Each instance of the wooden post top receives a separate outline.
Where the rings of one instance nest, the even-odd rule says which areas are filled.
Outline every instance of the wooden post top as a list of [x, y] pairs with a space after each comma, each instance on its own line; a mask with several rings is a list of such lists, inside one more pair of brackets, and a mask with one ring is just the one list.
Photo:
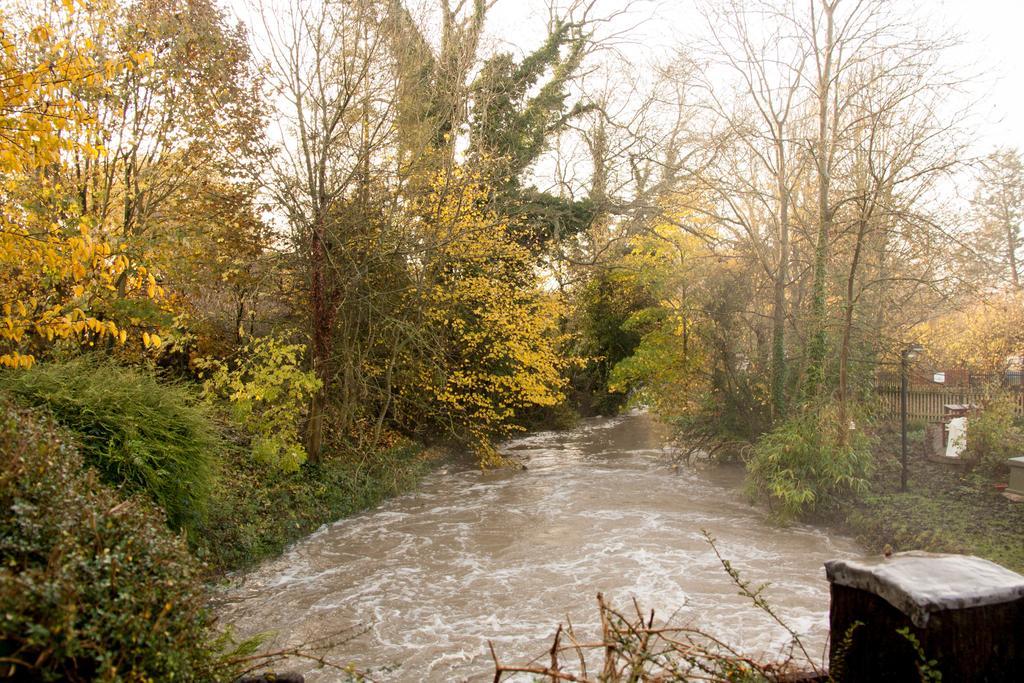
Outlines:
[[910, 551], [891, 555], [853, 560], [833, 560], [825, 563], [826, 575], [831, 583], [866, 591], [877, 595], [902, 612], [919, 628], [925, 628], [931, 614], [945, 610], [955, 610], [1009, 602], [1024, 598], [1024, 576], [984, 559], [971, 556]]

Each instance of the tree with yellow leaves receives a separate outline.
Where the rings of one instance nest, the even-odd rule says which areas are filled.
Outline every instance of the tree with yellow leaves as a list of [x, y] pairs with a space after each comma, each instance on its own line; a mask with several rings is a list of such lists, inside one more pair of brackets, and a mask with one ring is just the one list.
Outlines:
[[999, 374], [1016, 366], [1024, 355], [1024, 294], [1016, 290], [1010, 289], [986, 297], [970, 304], [961, 309], [929, 321], [920, 328], [922, 343], [929, 353], [941, 362], [953, 367], [962, 367], [984, 374]]
[[620, 277], [629, 283], [623, 286], [638, 288], [649, 295], [652, 305], [636, 310], [626, 321], [622, 327], [639, 335], [639, 343], [632, 354], [615, 365], [609, 377], [609, 388], [625, 393], [632, 392], [664, 416], [677, 415], [690, 409], [704, 398], [707, 388], [706, 366], [712, 363], [700, 335], [705, 322], [696, 280], [703, 275], [701, 265], [709, 252], [700, 239], [678, 227], [682, 220], [657, 226], [647, 234], [638, 235], [630, 241], [630, 248], [619, 264]]
[[[0, 366], [30, 366], [40, 352], [57, 340], [72, 340], [90, 346], [105, 338], [123, 344], [127, 341], [130, 321], [114, 314], [115, 309], [107, 304], [120, 278], [152, 298], [160, 295], [160, 288], [153, 276], [142, 268], [130, 269], [126, 258], [93, 234], [94, 223], [82, 213], [62, 182], [68, 159], [75, 154], [96, 157], [104, 151], [88, 144], [89, 132], [94, 122], [73, 92], [79, 84], [99, 82], [132, 66], [132, 57], [122, 56], [101, 63], [87, 55], [71, 36], [54, 41], [55, 34], [68, 35], [47, 22], [19, 28], [13, 18], [0, 13], [0, 236]], [[56, 15], [69, 24], [82, 3], [65, 0]], [[161, 344], [158, 335], [143, 332], [143, 344], [148, 347]]]
[[532, 406], [552, 406], [563, 400], [563, 372], [566, 362], [557, 352], [560, 305], [553, 293], [544, 292], [530, 252], [514, 240], [509, 224], [488, 206], [488, 191], [469, 171], [458, 168], [438, 175], [420, 210], [423, 241], [427, 246], [420, 276], [424, 298], [423, 342], [432, 350], [415, 365], [418, 380], [410, 389], [430, 396], [437, 415], [477, 448], [485, 459], [493, 454], [488, 439], [507, 430], [517, 411]]

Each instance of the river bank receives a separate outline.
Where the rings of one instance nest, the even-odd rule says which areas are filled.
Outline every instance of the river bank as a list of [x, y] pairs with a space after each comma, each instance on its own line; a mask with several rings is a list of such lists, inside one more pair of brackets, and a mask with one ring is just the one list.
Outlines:
[[[209, 610], [209, 599], [223, 573], [280, 553], [290, 543], [326, 523], [367, 508], [410, 489], [440, 460], [436, 450], [427, 450], [411, 442], [394, 440], [387, 448], [336, 451], [316, 465], [289, 472], [252, 458], [248, 450], [226, 440], [201, 439], [187, 428], [208, 425], [187, 400], [175, 402], [176, 393], [157, 389], [151, 397], [163, 413], [194, 418], [170, 421], [177, 427], [172, 437], [152, 428], [153, 413], [139, 415], [90, 409], [76, 412], [63, 403], [50, 410], [22, 406], [0, 391], [0, 505], [0, 550], [5, 560], [0, 570], [0, 649], [7, 676], [59, 680], [232, 680], [252, 663], [246, 645], [226, 635]], [[202, 462], [179, 457], [178, 469], [163, 468], [147, 488], [125, 476], [127, 463], [137, 466], [160, 445], [173, 454], [202, 456]], [[110, 438], [98, 452], [89, 437], [131, 422], [132, 458], [119, 458], [118, 439]], [[121, 464], [119, 485], [104, 480], [103, 458]], [[218, 444], [216, 468], [199, 468], [209, 455], [203, 447]], [[167, 496], [167, 491], [188, 493], [186, 500]]]
[[928, 461], [924, 456], [924, 429], [920, 428], [908, 431], [908, 492], [899, 492], [900, 470], [900, 433], [897, 425], [889, 424], [879, 428], [870, 493], [861, 500], [846, 503], [839, 512], [836, 528], [855, 537], [871, 552], [880, 552], [887, 543], [896, 551], [915, 549], [976, 555], [995, 562], [1017, 572], [1024, 571], [1024, 504], [1012, 502], [997, 491], [991, 478], [956, 466]]
[[[667, 462], [663, 429], [648, 416], [636, 413], [615, 418], [586, 420], [572, 430], [532, 434], [506, 443], [502, 452], [527, 462], [526, 471], [488, 471], [448, 464], [425, 477], [420, 486], [377, 507], [321, 529], [239, 579], [221, 595], [220, 619], [243, 635], [271, 632], [265, 648], [276, 650], [337, 635], [340, 642], [324, 653], [333, 661], [370, 671], [375, 680], [479, 680], [494, 677], [486, 642], [491, 640], [503, 661], [527, 660], [546, 650], [555, 627], [569, 618], [583, 638], [599, 634], [594, 598], [599, 590], [614, 603], [626, 606], [634, 596], [643, 609], [654, 609], [659, 619], [704, 626], [741, 650], [770, 659], [782, 656], [789, 636], [741, 597], [701, 533], [706, 528], [718, 539], [719, 549], [749, 580], [773, 582], [767, 596], [792, 626], [806, 637], [810, 650], [820, 655], [827, 630], [828, 591], [821, 566], [825, 560], [860, 554], [854, 542], [801, 524], [781, 529], [766, 520], [762, 510], [743, 502], [742, 472], [734, 468], [672, 469]], [[337, 680], [331, 673], [297, 661], [288, 668], [304, 671], [312, 682]]]
[[310, 534], [320, 527], [373, 507], [385, 500], [414, 489], [421, 479], [444, 459], [440, 451], [406, 440], [384, 448], [362, 452], [354, 451], [329, 453], [317, 465], [307, 465], [294, 472], [285, 472], [262, 466], [243, 452], [227, 454], [211, 500], [210, 508], [198, 531], [189, 539], [192, 550], [216, 574], [243, 569], [280, 554], [292, 543]]

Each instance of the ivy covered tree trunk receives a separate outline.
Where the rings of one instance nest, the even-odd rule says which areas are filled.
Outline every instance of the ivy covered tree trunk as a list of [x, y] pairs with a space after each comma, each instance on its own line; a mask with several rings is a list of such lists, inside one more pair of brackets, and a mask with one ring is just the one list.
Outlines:
[[322, 450], [323, 416], [327, 392], [331, 384], [331, 358], [333, 343], [334, 309], [329, 300], [328, 269], [325, 240], [325, 220], [322, 214], [315, 221], [311, 237], [310, 254], [310, 311], [312, 368], [321, 387], [312, 395], [307, 425], [306, 446], [308, 463], [315, 464], [320, 461]]
[[772, 420], [777, 421], [784, 418], [786, 410], [785, 384], [787, 371], [785, 353], [786, 291], [789, 275], [788, 269], [789, 249], [789, 194], [786, 185], [786, 157], [780, 129], [780, 138], [776, 145], [777, 170], [776, 170], [779, 195], [779, 260], [775, 276], [773, 292], [771, 382]]
[[816, 55], [819, 76], [817, 85], [818, 123], [816, 151], [816, 162], [818, 193], [818, 228], [814, 254], [814, 264], [812, 294], [811, 325], [812, 334], [808, 349], [807, 375], [803, 397], [805, 401], [812, 401], [819, 397], [825, 383], [825, 363], [828, 345], [826, 296], [827, 290], [829, 243], [831, 233], [832, 211], [830, 204], [831, 166], [832, 145], [830, 138], [832, 132], [829, 125], [831, 97], [833, 92], [832, 79], [832, 66], [834, 39], [834, 25], [833, 20], [835, 1], [821, 0], [825, 28], [824, 45]]
[[858, 229], [854, 251], [847, 278], [846, 299], [844, 310], [842, 332], [839, 354], [839, 367], [838, 390], [839, 394], [838, 417], [838, 426], [840, 443], [845, 445], [850, 431], [847, 427], [849, 415], [848, 405], [850, 400], [849, 377], [849, 360], [856, 303], [856, 296], [855, 287], [863, 249], [868, 231], [869, 215], [865, 210], [865, 214], [858, 223]]

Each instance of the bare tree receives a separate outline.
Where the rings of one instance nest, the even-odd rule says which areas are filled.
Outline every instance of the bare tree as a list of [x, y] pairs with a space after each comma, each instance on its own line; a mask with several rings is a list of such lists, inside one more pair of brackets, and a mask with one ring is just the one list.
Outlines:
[[[807, 50], [777, 7], [761, 2], [752, 4], [732, 0], [703, 8], [711, 39], [708, 49], [710, 60], [727, 69], [739, 84], [736, 101], [725, 101], [710, 80], [705, 83], [706, 105], [714, 120], [724, 126], [724, 138], [729, 145], [742, 150], [743, 169], [736, 168], [737, 154], [723, 155], [724, 164], [715, 166], [716, 172], [705, 174], [706, 185], [717, 197], [721, 210], [718, 218], [732, 230], [738, 229], [754, 246], [758, 261], [772, 282], [771, 399], [773, 416], [780, 417], [785, 414], [787, 288], [789, 284], [790, 226], [794, 187], [801, 163], [796, 157], [795, 121], [805, 93], [800, 92], [807, 60]], [[771, 225], [769, 235], [763, 235], [763, 218]]]
[[[964, 155], [956, 116], [941, 117], [937, 113], [951, 79], [937, 67], [936, 52], [940, 45], [932, 41], [904, 41], [891, 54], [883, 54], [852, 75], [849, 122], [837, 168], [843, 179], [836, 183], [834, 209], [836, 265], [843, 305], [839, 323], [838, 376], [839, 418], [845, 421], [850, 397], [849, 374], [857, 312], [867, 303], [874, 303], [875, 311], [865, 322], [872, 328], [862, 331], [879, 345], [884, 324], [896, 328], [914, 323], [915, 308], [892, 305], [908, 295], [920, 301], [938, 301], [949, 274], [937, 267], [952, 245], [940, 216], [941, 203], [936, 200], [942, 183], [948, 182]], [[872, 87], [859, 87], [860, 82], [870, 82]]]
[[[380, 30], [381, 20], [378, 4], [369, 0], [343, 3], [286, 1], [284, 6], [262, 7], [271, 83], [280, 108], [284, 141], [273, 166], [271, 193], [285, 215], [301, 264], [301, 308], [307, 311], [312, 367], [322, 384], [310, 405], [306, 443], [309, 459], [316, 463], [321, 453], [326, 394], [340, 388], [339, 429], [350, 426], [357, 398], [355, 390], [358, 356], [349, 349], [336, 350], [336, 344], [358, 334], [354, 320], [339, 321], [339, 313], [358, 273], [339, 260], [338, 242], [357, 235], [366, 226], [368, 191], [375, 162], [393, 136], [394, 87], [388, 66], [388, 36]], [[336, 358], [345, 361], [339, 369]]]
[[[956, 77], [943, 70], [939, 57], [951, 39], [926, 32], [888, 4], [875, 0], [816, 0], [806, 3], [767, 0], [755, 3], [725, 2], [704, 7], [712, 40], [707, 50], [711, 63], [724, 68], [737, 86], [734, 99], [725, 99], [715, 72], [709, 74], [705, 97], [708, 113], [722, 128], [720, 161], [704, 177], [718, 199], [716, 219], [772, 281], [772, 348], [771, 395], [774, 415], [780, 415], [786, 398], [786, 316], [791, 315], [802, 358], [799, 386], [799, 400], [809, 401], [829, 393], [829, 367], [837, 369], [840, 421], [846, 424], [852, 333], [864, 292], [891, 278], [892, 255], [914, 252], [909, 234], [926, 239], [936, 254], [945, 229], [924, 204], [934, 199], [935, 184], [956, 165], [960, 147], [953, 142], [960, 117], [956, 111], [943, 118], [936, 112], [940, 94], [957, 85]], [[900, 263], [922, 283], [936, 280], [935, 272], [921, 272], [922, 264], [934, 265], [934, 257]], [[837, 364], [828, 362], [832, 325], [839, 325]], [[829, 302], [837, 299], [844, 303], [836, 317]], [[810, 299], [802, 310], [804, 292]]]
[[1011, 148], [997, 149], [981, 163], [976, 194], [973, 203], [976, 224], [973, 235], [976, 254], [983, 265], [984, 273], [989, 281], [1005, 284], [1006, 278], [1014, 289], [1021, 290], [1021, 250], [1024, 245], [1021, 232], [1024, 221], [1024, 163], [1018, 150]]

